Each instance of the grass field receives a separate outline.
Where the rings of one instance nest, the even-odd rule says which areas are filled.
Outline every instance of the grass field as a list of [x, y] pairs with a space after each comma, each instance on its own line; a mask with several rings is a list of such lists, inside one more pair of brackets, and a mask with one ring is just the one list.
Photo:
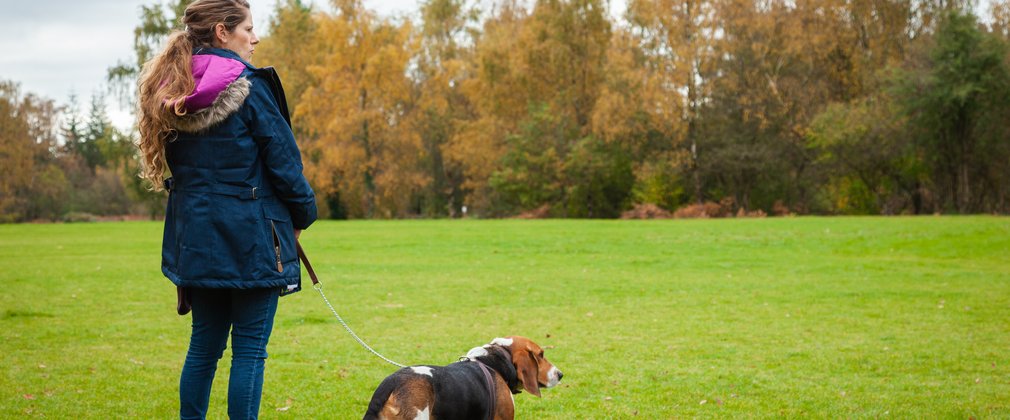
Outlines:
[[[563, 382], [538, 399], [524, 393], [516, 397], [518, 419], [749, 417], [1010, 418], [1010, 219], [991, 217], [925, 217], [921, 218], [808, 218], [666, 221], [410, 221], [318, 222], [301, 237], [331, 301], [359, 335], [393, 360], [415, 364], [444, 364], [499, 335], [526, 335], [548, 348], [547, 357], [566, 373]], [[160, 274], [160, 222], [57, 225], [0, 225], [0, 418], [171, 418], [177, 415], [177, 382], [188, 341], [190, 318], [174, 315], [174, 287]], [[377, 383], [395, 368], [368, 354], [345, 333], [313, 290], [282, 298], [271, 343], [261, 413], [264, 418], [360, 418]], [[225, 353], [212, 398], [211, 418], [224, 418], [229, 353]]]

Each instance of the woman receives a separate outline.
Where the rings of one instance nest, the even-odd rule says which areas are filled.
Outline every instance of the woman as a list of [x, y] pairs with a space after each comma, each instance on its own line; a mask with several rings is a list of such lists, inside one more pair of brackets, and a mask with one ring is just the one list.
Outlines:
[[[189, 296], [192, 308], [192, 335], [180, 382], [181, 418], [205, 418], [214, 374], [231, 332], [233, 357], [228, 390], [228, 415], [233, 419], [257, 418], [260, 402], [267, 345], [279, 296], [300, 289], [300, 273], [295, 242], [300, 232], [317, 219], [314, 194], [303, 175], [300, 154], [292, 134], [284, 94], [274, 71], [269, 68], [260, 69], [249, 64], [258, 39], [253, 30], [250, 8], [246, 0], [197, 0], [186, 8], [183, 19], [186, 29], [172, 34], [164, 50], [144, 66], [139, 85], [139, 127], [144, 166], [142, 176], [169, 191], [162, 252], [162, 272]], [[173, 177], [164, 180], [166, 165]]]

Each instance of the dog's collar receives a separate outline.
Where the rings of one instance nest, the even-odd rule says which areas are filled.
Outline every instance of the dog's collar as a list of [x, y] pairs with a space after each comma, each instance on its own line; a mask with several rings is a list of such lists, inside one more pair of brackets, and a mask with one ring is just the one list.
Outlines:
[[506, 347], [496, 344], [489, 344], [481, 347], [477, 347], [471, 350], [467, 355], [460, 357], [459, 362], [478, 362], [502, 376], [508, 387], [510, 392], [514, 395], [521, 393], [523, 389], [521, 384], [518, 379], [518, 375], [511, 361], [511, 356], [509, 351]]
[[[503, 378], [509, 387], [510, 392], [515, 396], [523, 391], [522, 386], [518, 379], [518, 374], [511, 360], [511, 353], [506, 347], [496, 344], [487, 345], [488, 353], [488, 357], [494, 357], [494, 360], [502, 364], [501, 369], [495, 369]], [[495, 367], [489, 365], [489, 367]]]

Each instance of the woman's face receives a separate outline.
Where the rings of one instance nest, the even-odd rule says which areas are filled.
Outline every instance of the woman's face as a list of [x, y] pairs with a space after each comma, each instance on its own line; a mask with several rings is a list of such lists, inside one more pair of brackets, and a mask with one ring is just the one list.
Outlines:
[[259, 43], [259, 39], [253, 31], [253, 26], [251, 12], [247, 13], [244, 21], [235, 27], [234, 31], [228, 32], [221, 23], [216, 29], [219, 46], [232, 51], [248, 62], [252, 62], [252, 57], [255, 47], [255, 45]]

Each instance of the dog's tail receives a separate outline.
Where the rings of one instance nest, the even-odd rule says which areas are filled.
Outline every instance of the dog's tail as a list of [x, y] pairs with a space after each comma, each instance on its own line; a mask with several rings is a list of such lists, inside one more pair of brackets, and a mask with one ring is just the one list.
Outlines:
[[381, 413], [387, 401], [397, 386], [397, 382], [388, 378], [386, 380], [382, 381], [374, 393], [369, 403], [368, 408], [362, 420], [378, 420]]

